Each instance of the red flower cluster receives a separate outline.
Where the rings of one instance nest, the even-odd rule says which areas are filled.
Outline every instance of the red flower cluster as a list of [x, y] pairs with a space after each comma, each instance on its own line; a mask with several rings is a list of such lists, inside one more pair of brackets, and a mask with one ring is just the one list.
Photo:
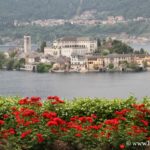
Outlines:
[[43, 112], [42, 116], [45, 118], [49, 119], [53, 119], [53, 118], [57, 117], [57, 114], [54, 112]]
[[55, 104], [64, 103], [64, 101], [59, 98], [61, 97], [55, 96], [48, 96], [47, 99], [53, 101], [50, 103], [54, 105]]
[[108, 125], [118, 125], [119, 123], [119, 122], [118, 118], [114, 118], [116, 119], [110, 119], [105, 121], [105, 124]]
[[5, 122], [2, 120], [0, 120], [0, 125], [4, 125]]
[[2, 137], [7, 139], [8, 137], [8, 136], [16, 134], [16, 133], [15, 129], [11, 128], [10, 129], [1, 131], [0, 133], [2, 133], [0, 135], [2, 135]]
[[28, 130], [26, 131], [21, 134], [21, 138], [23, 139], [24, 138], [32, 132], [32, 130]]
[[44, 140], [43, 135], [39, 133], [36, 135], [39, 143], [42, 143]]
[[19, 104], [22, 105], [33, 105], [42, 106], [42, 103], [40, 102], [41, 98], [39, 97], [31, 97], [29, 100], [29, 97], [25, 97], [27, 98], [24, 98], [20, 100], [19, 99]]
[[[138, 105], [136, 104], [132, 105], [129, 109], [125, 108], [121, 110], [116, 111], [112, 114], [109, 115], [109, 119], [107, 118], [99, 118], [96, 114], [92, 114], [88, 116], [83, 116], [79, 113], [78, 115], [69, 117], [63, 116], [61, 112], [62, 105], [55, 106], [54, 104], [64, 103], [65, 102], [56, 96], [49, 96], [48, 99], [52, 102], [50, 103], [43, 104], [40, 97], [33, 97], [29, 98], [27, 97], [23, 99], [19, 100], [19, 105], [10, 109], [8, 114], [5, 113], [0, 116], [1, 120], [0, 121], [0, 137], [7, 138], [10, 136], [17, 139], [19, 134], [19, 140], [26, 139], [22, 142], [28, 142], [26, 137], [31, 140], [35, 140], [38, 143], [49, 141], [52, 137], [58, 139], [66, 139], [67, 135], [71, 139], [79, 141], [81, 140], [85, 141], [87, 140], [92, 143], [96, 141], [97, 143], [101, 141], [107, 141], [105, 142], [116, 140], [118, 134], [120, 134], [128, 137], [128, 139], [135, 139], [139, 136], [144, 138], [141, 140], [150, 140], [149, 125], [149, 118], [150, 112], [148, 108], [143, 104]], [[117, 149], [124, 149], [127, 147], [121, 141], [118, 145]], [[38, 107], [42, 105], [44, 107]]]
[[120, 111], [116, 111], [115, 114], [117, 115], [121, 115], [121, 116], [125, 115], [132, 110], [127, 109], [123, 109]]

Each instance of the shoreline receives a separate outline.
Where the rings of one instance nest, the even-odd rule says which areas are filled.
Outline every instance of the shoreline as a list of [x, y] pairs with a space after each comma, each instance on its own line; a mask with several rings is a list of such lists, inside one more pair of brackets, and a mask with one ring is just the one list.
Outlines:
[[139, 73], [150, 72], [150, 69], [146, 69], [148, 70], [138, 71], [112, 71], [114, 70], [106, 71], [94, 71], [80, 72], [75, 71], [75, 72], [62, 71], [62, 70], [59, 72], [60, 71], [56, 72], [42, 72], [32, 71], [18, 70], [0, 70], [1, 73], [1, 71], [4, 72], [28, 72], [32, 73], [45, 74], [49, 74], [47, 73], [52, 74], [91, 74], [92, 73], [99, 74], [110, 73], [108, 74], [121, 73], [123, 74], [128, 73]]

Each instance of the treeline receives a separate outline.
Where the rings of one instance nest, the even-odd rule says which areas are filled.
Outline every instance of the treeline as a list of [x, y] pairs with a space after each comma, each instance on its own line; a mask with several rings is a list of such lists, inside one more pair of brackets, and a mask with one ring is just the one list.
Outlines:
[[16, 56], [17, 52], [15, 51], [13, 51], [9, 53], [9, 57], [7, 54], [0, 52], [0, 70], [4, 69], [7, 70], [20, 70], [20, 68], [24, 67], [25, 63], [25, 59], [23, 58], [18, 59]]
[[121, 41], [117, 40], [112, 40], [111, 38], [107, 39], [102, 39], [98, 38], [98, 47], [96, 51], [95, 52], [97, 55], [98, 53], [102, 55], [115, 54], [113, 53], [120, 54], [148, 54], [148, 52], [142, 48], [139, 50], [134, 50], [132, 47], [125, 43]]

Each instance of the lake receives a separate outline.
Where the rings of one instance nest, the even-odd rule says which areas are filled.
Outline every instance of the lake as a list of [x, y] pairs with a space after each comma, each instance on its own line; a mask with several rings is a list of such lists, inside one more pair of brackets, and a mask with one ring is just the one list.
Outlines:
[[135, 96], [139, 99], [145, 96], [150, 96], [150, 72], [130, 73], [85, 73], [80, 74], [76, 73], [60, 73], [58, 74], [48, 73], [43, 74], [28, 72], [6, 71], [0, 71], [0, 95], [3, 96], [41, 96], [43, 99], [50, 95], [57, 95], [63, 98], [71, 99], [74, 97], [99, 97], [104, 98], [102, 97], [109, 98], [125, 98], [131, 95]]

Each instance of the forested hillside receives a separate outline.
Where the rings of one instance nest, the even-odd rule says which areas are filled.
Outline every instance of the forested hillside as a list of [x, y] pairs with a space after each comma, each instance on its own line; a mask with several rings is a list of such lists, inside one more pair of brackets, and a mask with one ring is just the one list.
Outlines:
[[150, 0], [0, 0], [0, 19], [3, 20], [15, 20], [13, 19], [22, 20], [42, 19], [53, 18], [71, 18], [77, 14], [77, 13], [81, 13], [86, 10], [93, 10], [93, 9], [97, 11], [97, 17], [100, 17], [110, 15], [121, 15], [127, 18], [134, 18], [139, 16], [150, 17]]

